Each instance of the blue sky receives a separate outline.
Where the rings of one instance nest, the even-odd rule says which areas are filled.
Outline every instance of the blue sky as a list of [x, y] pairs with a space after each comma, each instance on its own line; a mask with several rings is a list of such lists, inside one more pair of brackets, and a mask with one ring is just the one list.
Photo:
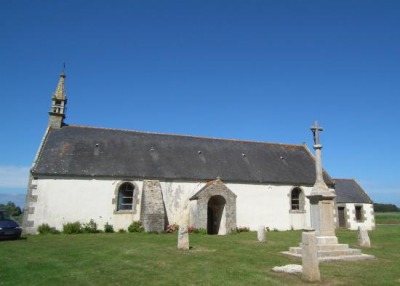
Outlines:
[[400, 79], [400, 1], [270, 1], [266, 0], [192, 1], [17, 1], [0, 1], [0, 122], [1, 126], [0, 187], [0, 203], [10, 200], [23, 204], [29, 170], [47, 125], [50, 100], [66, 61], [68, 107], [66, 122], [70, 124], [201, 136], [299, 144], [305, 142], [312, 150], [312, 134], [309, 128], [317, 119], [324, 128], [321, 137], [324, 167], [333, 178], [355, 178], [375, 202], [400, 204], [400, 189], [398, 181], [400, 170], [400, 153], [398, 149], [400, 114], [399, 107]]

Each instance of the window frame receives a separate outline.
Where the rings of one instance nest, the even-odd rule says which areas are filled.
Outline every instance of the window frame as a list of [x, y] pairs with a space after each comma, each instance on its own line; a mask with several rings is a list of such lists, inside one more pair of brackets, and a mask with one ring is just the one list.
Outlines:
[[364, 218], [363, 206], [361, 205], [355, 205], [355, 212], [354, 210], [355, 220], [357, 222], [364, 222], [365, 219]]
[[[137, 185], [133, 182], [129, 181], [123, 181], [119, 182], [115, 189], [115, 196], [113, 200], [113, 204], [115, 204], [114, 208], [114, 212], [115, 214], [136, 213], [137, 206], [138, 200], [137, 198], [139, 193]], [[126, 196], [126, 195], [121, 197], [122, 192], [130, 192], [128, 191], [132, 191], [132, 195], [130, 196]], [[123, 203], [121, 202], [125, 199], [130, 199], [130, 202], [126, 203], [127, 202]], [[127, 205], [131, 207], [129, 208], [121, 208], [121, 205]], [[131, 190], [127, 188], [130, 186]]]
[[[300, 187], [297, 186], [292, 188], [289, 194], [290, 212], [291, 213], [305, 213], [305, 209], [304, 190]], [[295, 197], [293, 196], [296, 195]]]

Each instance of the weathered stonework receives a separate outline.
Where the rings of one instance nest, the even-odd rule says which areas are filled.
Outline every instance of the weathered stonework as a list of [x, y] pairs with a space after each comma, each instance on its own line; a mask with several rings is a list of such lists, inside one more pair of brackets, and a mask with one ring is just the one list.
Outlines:
[[188, 228], [189, 227], [180, 225], [179, 227], [178, 236], [178, 241], [177, 248], [180, 250], [189, 250], [189, 235]]
[[368, 248], [372, 246], [371, 245], [370, 239], [368, 233], [368, 232], [365, 228], [361, 227], [358, 227], [358, 244], [360, 247], [364, 247]]
[[24, 235], [25, 234], [32, 234], [36, 233], [36, 229], [34, 229], [34, 221], [29, 219], [29, 215], [34, 214], [36, 208], [31, 205], [36, 202], [37, 202], [38, 198], [37, 195], [33, 195], [33, 190], [37, 190], [37, 185], [33, 183], [34, 179], [32, 175], [30, 174], [27, 188], [27, 192], [24, 209], [22, 226]]
[[320, 277], [319, 264], [317, 249], [317, 240], [314, 229], [304, 229], [302, 235], [302, 276], [304, 280], [312, 282], [320, 281]]
[[259, 242], [264, 243], [266, 242], [265, 227], [264, 225], [260, 225], [258, 228], [257, 233], [257, 238]]
[[[114, 214], [130, 214], [128, 213], [136, 214], [137, 212], [137, 208], [140, 202], [138, 198], [139, 193], [139, 189], [136, 183], [132, 181], [128, 180], [122, 180], [118, 182], [114, 191], [114, 198], [112, 198], [112, 203], [114, 210]], [[119, 210], [117, 209], [118, 205], [118, 198], [120, 186], [125, 183], [130, 183], [133, 187], [132, 208], [133, 209], [127, 210]]]
[[165, 215], [165, 211], [162, 194], [160, 182], [157, 180], [145, 180], [143, 183], [142, 201], [141, 212], [142, 224], [146, 232], [151, 232], [155, 231], [160, 232], [165, 230], [166, 219]]
[[210, 227], [209, 209], [213, 207], [208, 204], [214, 200], [219, 200], [219, 213], [216, 219], [218, 221], [217, 230], [211, 233], [223, 234], [230, 233], [236, 229], [236, 195], [219, 179], [207, 183], [200, 191], [190, 198], [190, 200], [195, 202], [190, 205], [192, 209], [191, 214], [191, 224], [197, 228], [209, 229]]
[[[316, 124], [311, 129], [314, 135], [314, 141], [316, 173], [316, 180], [311, 193], [307, 198], [310, 200], [311, 216], [311, 228], [315, 231], [316, 243], [316, 247], [315, 254], [320, 262], [325, 261], [357, 260], [370, 259], [374, 258], [374, 256], [363, 254], [357, 249], [350, 249], [347, 244], [339, 244], [338, 239], [335, 234], [334, 205], [336, 194], [330, 191], [323, 179], [321, 152], [322, 146], [319, 142], [318, 132], [324, 130]], [[299, 247], [290, 247], [289, 251], [282, 253], [301, 258], [307, 254], [304, 247], [301, 243]], [[355, 217], [355, 211], [353, 208], [353, 214]]]

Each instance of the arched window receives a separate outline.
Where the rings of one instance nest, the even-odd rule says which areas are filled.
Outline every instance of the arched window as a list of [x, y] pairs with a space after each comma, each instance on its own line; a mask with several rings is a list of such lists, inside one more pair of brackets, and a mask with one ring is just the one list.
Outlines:
[[304, 209], [304, 196], [302, 191], [300, 188], [296, 187], [291, 192], [291, 210], [294, 211], [303, 211]]
[[132, 210], [133, 208], [134, 188], [134, 186], [130, 183], [125, 183], [121, 184], [118, 190], [118, 199], [117, 210]]

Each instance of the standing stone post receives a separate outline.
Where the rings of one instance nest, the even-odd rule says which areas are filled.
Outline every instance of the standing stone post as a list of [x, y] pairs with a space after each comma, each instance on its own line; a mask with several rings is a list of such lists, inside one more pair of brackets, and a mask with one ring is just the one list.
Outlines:
[[189, 237], [188, 228], [189, 227], [180, 225], [179, 227], [178, 236], [178, 243], [177, 248], [180, 250], [189, 250]]
[[317, 240], [314, 229], [304, 229], [302, 235], [302, 278], [307, 281], [313, 282], [320, 281], [319, 261], [317, 251]]
[[265, 227], [264, 225], [260, 225], [258, 228], [257, 235], [258, 241], [262, 243], [265, 243], [266, 239], [265, 231]]
[[367, 247], [367, 248], [371, 247], [370, 239], [368, 233], [368, 231], [364, 228], [359, 226], [358, 229], [358, 245], [362, 247]]

